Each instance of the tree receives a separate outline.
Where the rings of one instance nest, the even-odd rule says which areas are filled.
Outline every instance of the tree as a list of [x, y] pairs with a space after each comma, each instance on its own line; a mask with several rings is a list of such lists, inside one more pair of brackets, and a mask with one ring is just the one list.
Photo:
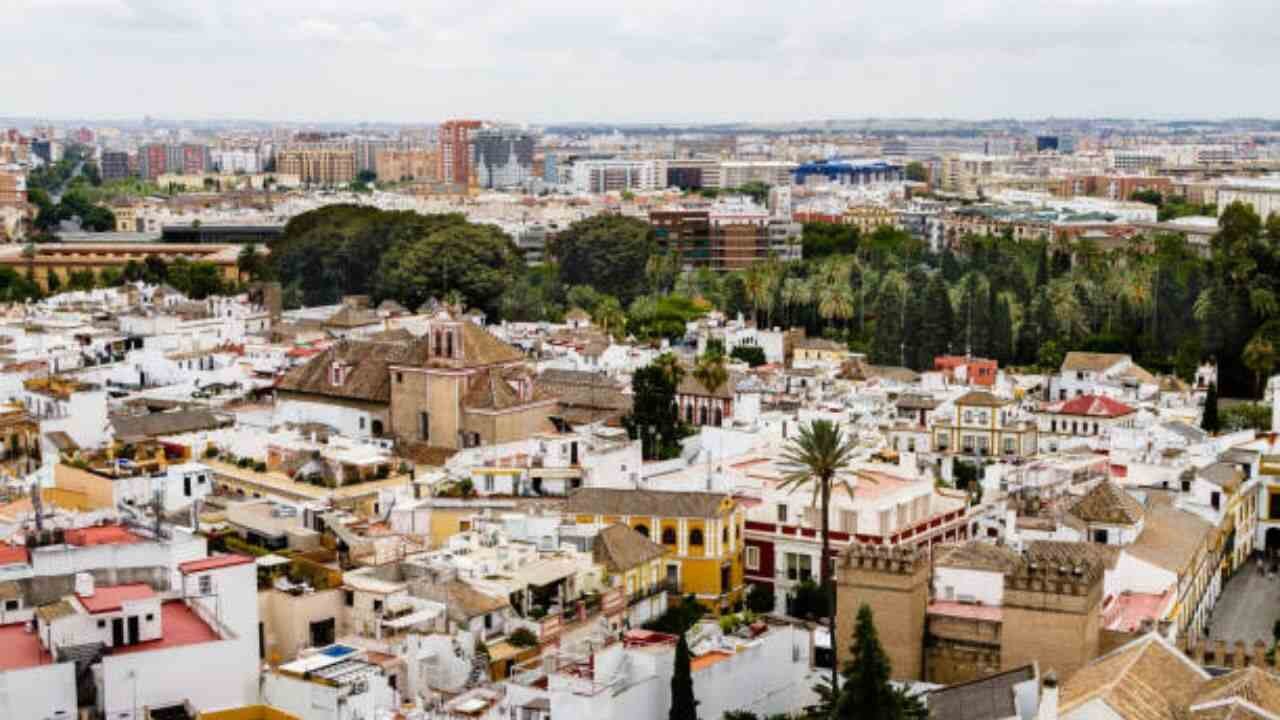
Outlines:
[[62, 283], [61, 278], [55, 270], [50, 269], [47, 274], [46, 279], [46, 283], [47, 289], [50, 294], [55, 294], [61, 289]]
[[[801, 488], [809, 488], [811, 492], [811, 504], [819, 505], [821, 543], [820, 570], [821, 586], [828, 597], [827, 608], [828, 626], [834, 634], [836, 597], [831, 575], [831, 564], [829, 526], [831, 494], [837, 486], [843, 487], [852, 498], [853, 486], [849, 479], [838, 477], [848, 470], [858, 445], [853, 438], [846, 439], [841, 429], [830, 420], [816, 420], [807, 425], [802, 425], [797, 436], [784, 451], [782, 467], [785, 474], [779, 488], [792, 492]], [[833, 643], [832, 687], [838, 690], [838, 681], [836, 677], [835, 648]]]
[[930, 368], [934, 358], [947, 353], [950, 348], [950, 340], [954, 334], [955, 320], [950, 298], [945, 279], [941, 273], [935, 273], [924, 290], [924, 312], [920, 329], [919, 352], [922, 367]]
[[907, 180], [913, 182], [928, 182], [928, 171], [922, 163], [917, 161], [912, 161], [907, 164], [905, 170], [905, 175]]
[[623, 420], [631, 438], [641, 440], [643, 457], [648, 460], [671, 459], [679, 454], [682, 431], [675, 401], [675, 392], [683, 372], [674, 356], [668, 353], [659, 357], [651, 364], [636, 371], [632, 376], [633, 410]]
[[772, 613], [775, 609], [776, 601], [774, 592], [772, 586], [758, 583], [752, 583], [747, 593], [746, 602], [747, 609], [758, 614]]
[[750, 345], [738, 345], [730, 352], [730, 357], [746, 362], [752, 368], [765, 364], [767, 360], [764, 350], [758, 346]]
[[870, 607], [864, 603], [858, 610], [850, 659], [845, 666], [842, 674], [845, 681], [843, 692], [838, 692], [836, 717], [863, 720], [901, 720], [904, 716], [902, 702], [889, 681], [891, 673], [891, 664], [879, 641]]
[[1220, 431], [1222, 427], [1218, 410], [1218, 392], [1216, 383], [1210, 383], [1206, 393], [1204, 407], [1201, 419], [1200, 427], [1207, 432], [1215, 434]]
[[377, 289], [382, 296], [393, 298], [406, 307], [417, 308], [432, 297], [440, 298], [454, 291], [460, 293], [466, 305], [480, 308], [490, 315], [497, 315], [500, 305], [500, 298], [524, 269], [523, 259], [511, 238], [493, 226], [453, 225], [395, 243], [381, 258], [377, 275]]
[[1254, 373], [1254, 394], [1257, 394], [1263, 377], [1269, 375], [1276, 365], [1278, 357], [1276, 348], [1269, 338], [1259, 332], [1253, 336], [1243, 349], [1242, 363]]
[[691, 654], [685, 634], [680, 632], [675, 651], [675, 657], [673, 674], [670, 682], [672, 702], [667, 720], [697, 720], [697, 702], [694, 697], [691, 670]]
[[248, 243], [242, 247], [237, 257], [237, 267], [240, 274], [251, 280], [255, 280], [260, 278], [265, 267], [265, 263], [256, 243]]
[[646, 283], [645, 268], [654, 249], [654, 234], [651, 225], [639, 219], [612, 215], [597, 215], [571, 224], [558, 234], [548, 245], [548, 252], [556, 261], [561, 281], [566, 285], [589, 285], [598, 291], [616, 296], [625, 305], [644, 292]]
[[724, 354], [708, 352], [699, 359], [691, 375], [706, 389], [709, 394], [713, 395], [728, 382], [729, 377]]
[[616, 339], [623, 337], [626, 323], [626, 316], [617, 298], [607, 295], [601, 297], [592, 312], [592, 322], [608, 335]]
[[875, 330], [871, 348], [871, 360], [877, 364], [898, 365], [903, 363], [902, 352], [903, 329], [902, 318], [902, 298], [896, 288], [887, 288], [882, 286], [874, 311], [876, 317]]

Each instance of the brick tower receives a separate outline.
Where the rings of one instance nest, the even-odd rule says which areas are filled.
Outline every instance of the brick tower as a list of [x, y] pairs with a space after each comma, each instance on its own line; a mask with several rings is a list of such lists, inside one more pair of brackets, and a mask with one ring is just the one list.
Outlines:
[[871, 608], [879, 639], [892, 665], [892, 679], [907, 681], [922, 680], [925, 621], [929, 592], [929, 564], [926, 552], [911, 548], [890, 548], [878, 546], [854, 544], [837, 560], [837, 592], [838, 602], [835, 635], [841, 661], [848, 658], [858, 611], [861, 605], [866, 604]]

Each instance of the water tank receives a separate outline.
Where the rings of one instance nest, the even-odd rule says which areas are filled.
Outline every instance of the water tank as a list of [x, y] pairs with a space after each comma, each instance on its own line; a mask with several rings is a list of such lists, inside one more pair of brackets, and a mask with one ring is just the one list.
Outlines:
[[78, 596], [85, 597], [92, 597], [95, 593], [95, 582], [91, 573], [77, 573], [75, 577], [75, 591]]

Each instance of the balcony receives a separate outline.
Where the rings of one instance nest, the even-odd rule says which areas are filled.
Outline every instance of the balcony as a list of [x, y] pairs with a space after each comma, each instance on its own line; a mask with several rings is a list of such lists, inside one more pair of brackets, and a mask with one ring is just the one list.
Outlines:
[[664, 579], [645, 588], [635, 591], [628, 596], [628, 604], [629, 606], [663, 593], [678, 593], [679, 589], [675, 582], [668, 579]]

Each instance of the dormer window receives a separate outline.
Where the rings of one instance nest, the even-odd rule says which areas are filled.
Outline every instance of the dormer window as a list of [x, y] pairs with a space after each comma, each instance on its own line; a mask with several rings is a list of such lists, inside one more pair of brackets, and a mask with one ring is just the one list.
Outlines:
[[336, 386], [340, 386], [344, 384], [349, 368], [345, 365], [336, 361], [330, 366], [329, 380], [331, 385]]

